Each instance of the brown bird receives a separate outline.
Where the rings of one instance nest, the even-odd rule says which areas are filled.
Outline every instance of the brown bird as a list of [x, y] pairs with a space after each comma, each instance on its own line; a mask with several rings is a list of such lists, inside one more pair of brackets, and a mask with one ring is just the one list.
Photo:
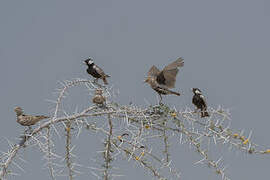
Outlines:
[[106, 103], [106, 98], [102, 95], [103, 93], [104, 92], [100, 89], [96, 89], [95, 94], [92, 100], [93, 102], [94, 103], [98, 105], [104, 105], [105, 101]]
[[37, 116], [29, 115], [25, 115], [21, 107], [17, 107], [13, 110], [16, 112], [17, 118], [17, 122], [23, 126], [31, 126], [35, 124], [40, 121], [40, 120], [50, 118], [47, 116]]
[[92, 75], [95, 79], [96, 77], [95, 82], [100, 78], [101, 78], [106, 86], [108, 83], [106, 78], [111, 76], [108, 76], [110, 75], [105, 74], [103, 70], [98, 66], [95, 64], [92, 58], [88, 58], [84, 61], [87, 66], [88, 66], [87, 73], [91, 75]]
[[175, 95], [180, 96], [180, 93], [172, 91], [169, 89], [175, 87], [176, 76], [179, 70], [178, 71], [178, 67], [180, 67], [184, 66], [184, 63], [183, 58], [180, 57], [175, 61], [166, 66], [161, 72], [157, 67], [153, 65], [148, 72], [148, 75], [144, 82], [147, 82], [151, 87], [154, 90], [159, 94], [160, 98], [160, 103], [162, 100], [162, 95], [174, 94]]

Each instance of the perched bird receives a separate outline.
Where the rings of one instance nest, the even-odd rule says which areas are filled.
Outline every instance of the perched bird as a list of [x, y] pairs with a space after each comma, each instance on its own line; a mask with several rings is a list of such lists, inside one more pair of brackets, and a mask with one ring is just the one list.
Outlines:
[[16, 112], [17, 118], [17, 122], [23, 126], [31, 126], [35, 124], [40, 121], [40, 120], [50, 118], [47, 116], [37, 116], [29, 115], [25, 115], [21, 107], [17, 107], [13, 110]]
[[95, 81], [97, 81], [100, 77], [103, 81], [105, 85], [106, 84], [107, 85], [108, 83], [106, 79], [107, 77], [111, 77], [109, 75], [105, 74], [103, 70], [98, 66], [95, 64], [92, 58], [88, 58], [84, 61], [88, 67], [87, 72], [87, 73], [91, 75], [95, 78], [96, 78]]
[[102, 95], [103, 93], [101, 89], [96, 89], [95, 94], [92, 100], [93, 102], [94, 103], [98, 105], [104, 105], [105, 101], [106, 103], [106, 98]]
[[153, 65], [148, 72], [147, 78], [146, 78], [144, 82], [147, 82], [151, 87], [154, 90], [159, 94], [160, 98], [160, 103], [162, 99], [162, 95], [174, 94], [175, 95], [180, 96], [180, 93], [172, 91], [169, 89], [175, 87], [176, 76], [178, 72], [178, 67], [180, 67], [184, 66], [184, 63], [183, 58], [180, 57], [175, 61], [166, 66], [161, 72], [157, 67]]
[[193, 98], [192, 99], [192, 103], [198, 108], [196, 109], [200, 109], [201, 111], [201, 115], [202, 119], [204, 117], [208, 117], [209, 115], [209, 113], [207, 111], [207, 106], [205, 98], [202, 94], [200, 89], [196, 88], [193, 88], [192, 90], [194, 94]]

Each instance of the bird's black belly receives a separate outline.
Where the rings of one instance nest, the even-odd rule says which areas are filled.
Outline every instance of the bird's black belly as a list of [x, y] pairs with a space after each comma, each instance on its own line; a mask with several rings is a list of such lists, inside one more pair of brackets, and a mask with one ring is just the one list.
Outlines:
[[91, 75], [96, 78], [100, 78], [101, 76], [93, 67], [89, 67], [87, 70], [87, 72]]
[[197, 108], [201, 109], [205, 108], [205, 106], [204, 102], [199, 96], [195, 95], [192, 100], [193, 103]]

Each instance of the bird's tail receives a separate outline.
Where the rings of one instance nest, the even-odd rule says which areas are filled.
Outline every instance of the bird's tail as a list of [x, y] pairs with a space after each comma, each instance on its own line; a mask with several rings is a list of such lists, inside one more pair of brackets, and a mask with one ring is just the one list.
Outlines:
[[32, 120], [30, 121], [32, 121], [31, 125], [33, 125], [38, 122], [44, 119], [50, 118], [51, 117], [40, 115], [36, 116], [32, 116]]
[[41, 116], [36, 116], [37, 118], [41, 120], [44, 119], [50, 118], [51, 117], [47, 116], [39, 115]]
[[180, 93], [169, 90], [170, 93], [175, 95], [180, 96]]
[[109, 85], [108, 84], [106, 77], [108, 77], [108, 75], [105, 75], [107, 76], [102, 78], [102, 79], [105, 85]]
[[201, 112], [201, 116], [202, 118], [205, 117], [209, 117], [209, 113], [205, 110], [202, 110]]

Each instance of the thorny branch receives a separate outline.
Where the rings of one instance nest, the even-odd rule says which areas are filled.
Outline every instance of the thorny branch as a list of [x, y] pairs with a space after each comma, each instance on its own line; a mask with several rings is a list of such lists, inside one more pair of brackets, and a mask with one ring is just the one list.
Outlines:
[[47, 130], [47, 138], [46, 136], [47, 140], [47, 150], [48, 166], [50, 175], [53, 180], [55, 180], [54, 172], [52, 164], [52, 158], [53, 154], [52, 156], [51, 144], [50, 129], [50, 127], [48, 127]]
[[[0, 180], [4, 180], [8, 175], [12, 175], [15, 169], [12, 164], [16, 165], [15, 160], [18, 155], [21, 148], [28, 150], [36, 145], [45, 153], [45, 157], [51, 178], [55, 180], [57, 175], [63, 175], [62, 171], [57, 172], [56, 169], [64, 167], [53, 162], [57, 155], [52, 150], [52, 145], [53, 139], [51, 127], [58, 133], [57, 128], [60, 129], [64, 124], [65, 132], [66, 143], [65, 166], [67, 167], [69, 180], [72, 180], [77, 172], [73, 167], [77, 165], [71, 159], [76, 158], [72, 153], [72, 144], [71, 140], [74, 135], [71, 131], [78, 132], [77, 137], [84, 130], [89, 131], [100, 132], [105, 138], [103, 155], [104, 161], [103, 169], [95, 168], [98, 172], [93, 173], [100, 179], [108, 180], [114, 177], [111, 164], [112, 160], [123, 154], [127, 161], [132, 161], [139, 163], [141, 167], [149, 171], [156, 179], [168, 179], [168, 173], [166, 176], [161, 170], [167, 167], [169, 174], [179, 178], [179, 173], [172, 167], [173, 156], [169, 154], [169, 150], [170, 140], [179, 137], [180, 143], [190, 145], [203, 158], [194, 164], [204, 164], [211, 168], [225, 180], [229, 179], [225, 173], [225, 169], [221, 162], [222, 157], [215, 161], [209, 156], [206, 144], [211, 140], [216, 144], [223, 144], [251, 154], [270, 154], [270, 149], [265, 149], [251, 141], [251, 133], [246, 137], [243, 132], [234, 131], [230, 126], [231, 122], [229, 112], [220, 107], [209, 109], [210, 117], [201, 119], [196, 112], [189, 109], [181, 110], [177, 110], [164, 105], [149, 106], [144, 108], [133, 105], [120, 105], [115, 102], [107, 101], [106, 107], [101, 107], [94, 105], [85, 108], [79, 112], [69, 113], [71, 114], [59, 117], [59, 111], [65, 111], [62, 105], [66, 93], [70, 87], [86, 86], [89, 91], [93, 91], [97, 88], [102, 88], [106, 98], [110, 99], [110, 92], [100, 85], [96, 85], [88, 80], [80, 79], [75, 79], [77, 80], [64, 82], [62, 89], [59, 90], [59, 95], [55, 103], [54, 113], [51, 119], [43, 122], [38, 126], [29, 134], [25, 134], [21, 142], [11, 146], [11, 150], [0, 155]], [[152, 140], [159, 139], [164, 143], [162, 144], [151, 145]], [[156, 154], [157, 149], [163, 149], [164, 158]], [[117, 123], [122, 124], [122, 126], [112, 125]], [[108, 118], [105, 122], [104, 117]]]
[[169, 163], [169, 155], [168, 148], [169, 150], [168, 140], [168, 136], [166, 134], [166, 121], [164, 121], [163, 124], [164, 128], [163, 129], [163, 137], [164, 145], [165, 147], [164, 152], [166, 156], [166, 162]]
[[73, 167], [71, 159], [71, 146], [70, 148], [71, 144], [71, 123], [72, 122], [68, 121], [66, 123], [66, 130], [65, 128], [66, 132], [66, 158], [65, 156], [66, 163], [68, 170], [68, 174], [69, 180], [72, 180], [73, 178]]
[[107, 139], [105, 143], [105, 149], [104, 156], [105, 162], [104, 169], [105, 167], [104, 174], [104, 180], [108, 180], [109, 178], [109, 171], [108, 173], [110, 166], [110, 164], [112, 160], [111, 154], [110, 154], [112, 150], [111, 143], [111, 138], [113, 135], [113, 131], [112, 133], [113, 127], [111, 116], [112, 115], [108, 114], [108, 118], [109, 132]]
[[2, 165], [0, 175], [0, 180], [4, 180], [5, 177], [8, 173], [8, 169], [9, 165], [10, 165], [17, 154], [19, 149], [20, 149], [20, 146], [19, 145], [15, 145], [7, 154], [8, 154], [8, 156], [5, 162], [3, 163], [1, 163], [1, 167]]

